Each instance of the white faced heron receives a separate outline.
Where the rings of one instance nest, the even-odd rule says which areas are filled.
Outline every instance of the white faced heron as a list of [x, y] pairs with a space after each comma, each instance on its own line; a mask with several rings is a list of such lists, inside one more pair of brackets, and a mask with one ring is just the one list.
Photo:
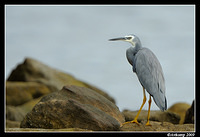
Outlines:
[[138, 123], [137, 119], [146, 101], [145, 89], [150, 94], [149, 99], [149, 105], [147, 121], [146, 125], [150, 125], [149, 120], [150, 115], [151, 97], [152, 96], [157, 106], [163, 111], [167, 109], [167, 101], [165, 95], [165, 82], [163, 73], [162, 68], [157, 58], [152, 51], [147, 48], [142, 47], [141, 43], [138, 37], [134, 35], [129, 35], [127, 36], [118, 38], [110, 39], [110, 41], [117, 41], [119, 40], [129, 42], [133, 45], [131, 47], [127, 49], [126, 54], [128, 61], [132, 66], [133, 70], [136, 74], [143, 88], [143, 96], [144, 94], [143, 102], [136, 116], [133, 121], [127, 122], [126, 122], [122, 125], [129, 123]]

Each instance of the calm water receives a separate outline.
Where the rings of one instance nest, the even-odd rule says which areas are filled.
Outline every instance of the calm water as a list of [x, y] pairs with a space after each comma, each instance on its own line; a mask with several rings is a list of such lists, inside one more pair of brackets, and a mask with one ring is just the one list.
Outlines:
[[[25, 57], [30, 57], [38, 60], [56, 69], [72, 74], [77, 78], [99, 87], [115, 98], [120, 110], [127, 109], [134, 110], [139, 109], [143, 98], [142, 88], [135, 74], [133, 74], [132, 69], [125, 56], [126, 50], [131, 45], [124, 42], [109, 42], [108, 39], [135, 33], [140, 39], [144, 47], [151, 49], [157, 56], [163, 68], [166, 82], [166, 94], [169, 106], [177, 102], [185, 102], [191, 104], [194, 98], [194, 55], [195, 51], [194, 40], [194, 6], [136, 6], [132, 5], [128, 6], [16, 6], [8, 5], [6, 9], [6, 71], [5, 75], [6, 79], [18, 63], [22, 63]], [[152, 102], [152, 109], [158, 110], [158, 107]], [[148, 109], [147, 102], [143, 108]]]

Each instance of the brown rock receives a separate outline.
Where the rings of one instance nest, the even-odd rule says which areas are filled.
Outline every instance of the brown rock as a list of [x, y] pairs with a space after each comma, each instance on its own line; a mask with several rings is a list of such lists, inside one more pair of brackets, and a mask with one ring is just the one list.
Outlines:
[[23, 104], [33, 99], [49, 93], [51, 92], [48, 87], [42, 84], [34, 82], [11, 82], [7, 81], [6, 84], [6, 103], [7, 105], [11, 105], [15, 106]]
[[[150, 118], [148, 118], [152, 121], [166, 122], [170, 122], [174, 124], [178, 124], [180, 119], [180, 116], [174, 113], [166, 111], [162, 112], [163, 111], [150, 111]], [[138, 111], [134, 111], [124, 110], [122, 113], [124, 114], [126, 122], [127, 121], [132, 121], [135, 117], [137, 115]], [[138, 122], [140, 122], [144, 120], [147, 120], [148, 111], [144, 110], [142, 110], [138, 118]]]
[[20, 126], [20, 122], [18, 121], [6, 120], [6, 128], [19, 128]]
[[49, 129], [35, 128], [13, 128], [9, 127], [11, 128], [6, 128], [6, 132], [11, 132], [9, 133], [16, 132], [41, 132], [39, 133], [44, 132], [46, 133], [49, 132], [51, 133], [52, 132], [74, 132], [79, 131], [84, 132], [82, 131], [87, 132], [92, 132], [92, 130], [83, 129], [77, 128], [71, 128], [57, 129]]
[[185, 119], [184, 120], [184, 124], [191, 123], [195, 124], [194, 123], [194, 100], [191, 106], [186, 112]]
[[22, 105], [18, 106], [13, 106], [7, 105], [6, 108], [6, 127], [9, 128], [19, 128], [20, 126], [21, 121], [22, 121], [28, 112], [30, 112], [35, 105], [36, 104], [39, 102], [42, 97], [40, 97], [36, 99], [33, 99], [27, 102]]
[[22, 109], [18, 107], [12, 106], [7, 105], [6, 108], [6, 118], [7, 120], [16, 121], [22, 121], [26, 114]]
[[40, 102], [35, 106], [31, 112], [29, 112], [21, 123], [21, 128], [51, 128], [49, 129], [56, 128], [78, 128], [92, 130], [119, 130], [120, 125], [124, 122], [124, 118], [117, 107], [117, 106], [101, 95], [95, 92], [90, 89], [84, 87], [70, 86], [64, 86], [63, 89], [57, 92], [54, 92], [42, 98]]
[[8, 81], [19, 81], [32, 82], [36, 82], [41, 83], [45, 85], [50, 89], [53, 91], [59, 91], [65, 85], [73, 85], [90, 88], [91, 89], [101, 94], [108, 99], [114, 103], [115, 103], [114, 99], [108, 95], [108, 94], [97, 88], [93, 86], [81, 81], [76, 79], [71, 75], [65, 73], [52, 68], [40, 62], [30, 58], [26, 58], [24, 62], [23, 63], [18, 65], [12, 72], [8, 79]]
[[161, 112], [163, 111], [159, 111], [157, 112], [155, 111], [151, 113], [152, 117], [151, 115], [150, 120], [154, 121], [165, 122], [169, 122], [175, 124], [179, 124], [180, 118], [180, 116], [174, 113], [167, 111]]
[[43, 98], [41, 97], [45, 97], [43, 96], [40, 97], [35, 99], [33, 99], [19, 106], [16, 107], [19, 108], [25, 112], [25, 114], [26, 114], [31, 111], [34, 106]]
[[139, 125], [135, 123], [130, 123], [123, 125], [120, 129], [120, 131], [167, 131], [165, 132], [170, 131], [194, 131], [194, 124], [191, 124], [175, 125], [171, 123], [167, 122], [162, 122], [150, 121], [151, 126], [146, 126], [146, 121], [141, 121], [141, 123], [139, 123]]
[[175, 103], [175, 104], [171, 106], [168, 110], [170, 112], [172, 112], [177, 114], [181, 117], [180, 118], [179, 124], [183, 124], [184, 122], [186, 112], [190, 106], [189, 104], [185, 103]]

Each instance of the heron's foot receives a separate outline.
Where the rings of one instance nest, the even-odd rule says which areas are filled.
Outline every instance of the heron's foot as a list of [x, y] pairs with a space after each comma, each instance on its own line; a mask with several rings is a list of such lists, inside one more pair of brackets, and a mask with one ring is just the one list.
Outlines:
[[121, 127], [126, 124], [131, 123], [137, 123], [135, 124], [139, 125], [138, 121], [136, 120], [138, 119], [134, 119], [134, 120], [123, 123], [120, 127]]
[[149, 124], [149, 119], [146, 124], [146, 126], [151, 126], [150, 122]]

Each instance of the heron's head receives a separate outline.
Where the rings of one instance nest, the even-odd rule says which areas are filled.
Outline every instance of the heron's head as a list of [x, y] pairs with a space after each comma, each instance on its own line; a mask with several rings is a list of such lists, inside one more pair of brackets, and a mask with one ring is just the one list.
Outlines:
[[133, 35], [129, 35], [122, 37], [117, 38], [109, 39], [109, 41], [125, 41], [130, 43], [134, 46], [138, 43], [140, 43], [140, 41], [138, 37], [137, 36], [132, 34]]

